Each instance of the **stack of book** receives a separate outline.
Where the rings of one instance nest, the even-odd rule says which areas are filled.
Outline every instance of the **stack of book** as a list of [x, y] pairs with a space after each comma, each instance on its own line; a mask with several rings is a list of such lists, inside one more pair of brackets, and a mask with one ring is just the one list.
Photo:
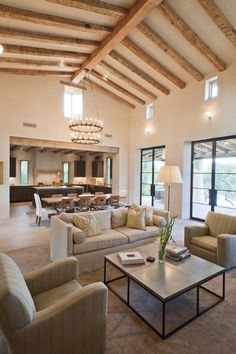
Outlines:
[[167, 257], [172, 259], [176, 261], [179, 261], [189, 257], [191, 254], [189, 250], [184, 246], [172, 245], [168, 245], [166, 248], [166, 255]]

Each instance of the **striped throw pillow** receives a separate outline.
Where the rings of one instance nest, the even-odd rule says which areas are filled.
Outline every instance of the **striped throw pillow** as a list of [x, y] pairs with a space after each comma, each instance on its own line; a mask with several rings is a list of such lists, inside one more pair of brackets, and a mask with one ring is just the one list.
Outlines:
[[92, 213], [82, 213], [73, 216], [73, 224], [84, 232], [85, 236], [86, 237], [90, 237], [95, 236], [101, 233], [101, 229], [96, 219]]

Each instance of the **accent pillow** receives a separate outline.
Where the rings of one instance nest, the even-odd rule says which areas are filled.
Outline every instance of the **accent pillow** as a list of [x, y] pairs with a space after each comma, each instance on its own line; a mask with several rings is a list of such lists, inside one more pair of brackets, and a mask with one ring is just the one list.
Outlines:
[[112, 210], [111, 213], [111, 223], [112, 229], [114, 229], [120, 227], [126, 226], [127, 222], [127, 208], [119, 208], [121, 209]]
[[154, 225], [161, 227], [166, 225], [166, 219], [164, 217], [156, 215], [153, 215], [153, 221]]
[[72, 229], [72, 233], [73, 241], [74, 243], [79, 244], [83, 242], [84, 242], [85, 238], [85, 233], [80, 229], [75, 226], [71, 223], [68, 224], [71, 225]]
[[146, 230], [145, 222], [146, 210], [145, 208], [140, 208], [140, 210], [136, 210], [133, 208], [128, 208], [127, 218], [127, 222], [126, 227], [137, 229]]
[[101, 233], [101, 229], [96, 219], [92, 213], [82, 213], [73, 216], [73, 221], [74, 225], [83, 231], [85, 235], [85, 237], [90, 237], [95, 236]]
[[143, 208], [147, 209], [146, 210], [145, 225], [148, 226], [153, 226], [153, 207], [147, 206], [141, 206], [134, 204], [132, 206], [135, 210], [139, 210]]

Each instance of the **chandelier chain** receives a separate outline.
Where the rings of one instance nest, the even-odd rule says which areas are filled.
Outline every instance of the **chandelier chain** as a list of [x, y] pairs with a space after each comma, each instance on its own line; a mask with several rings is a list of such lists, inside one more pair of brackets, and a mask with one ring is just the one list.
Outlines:
[[88, 77], [89, 83], [93, 98], [94, 103], [97, 116], [98, 119], [100, 120], [100, 119], [99, 115], [96, 101], [94, 91], [92, 87], [91, 78], [90, 80], [90, 75], [88, 75]]

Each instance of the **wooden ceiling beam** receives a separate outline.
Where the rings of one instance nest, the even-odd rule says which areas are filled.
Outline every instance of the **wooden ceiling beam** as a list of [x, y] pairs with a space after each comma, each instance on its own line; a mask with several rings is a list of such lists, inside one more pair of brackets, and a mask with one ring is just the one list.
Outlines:
[[73, 73], [69, 72], [62, 71], [44, 70], [23, 69], [9, 68], [0, 68], [0, 73], [13, 74], [19, 75], [44, 76], [54, 76], [67, 77], [71, 77]]
[[198, 0], [201, 5], [207, 13], [209, 16], [222, 32], [231, 42], [236, 48], [236, 30], [220, 9], [213, 0]]
[[178, 87], [182, 89], [186, 86], [185, 82], [184, 82], [174, 74], [171, 72], [164, 66], [147, 53], [142, 49], [135, 44], [134, 42], [127, 38], [126, 38], [122, 40], [122, 45], [123, 45], [128, 49], [131, 51], [150, 66], [159, 73]]
[[158, 99], [156, 98], [158, 97], [135, 81], [130, 78], [109, 64], [104, 61], [102, 61], [98, 64], [102, 67], [108, 71], [113, 74], [117, 77], [122, 80], [135, 89], [140, 92], [144, 95], [148, 97], [152, 100]]
[[0, 57], [0, 63], [16, 64], [23, 65], [33, 66], [40, 67], [44, 66], [61, 67], [63, 70], [63, 67], [70, 68], [77, 68], [81, 65], [78, 63], [67, 62], [63, 61], [64, 62], [59, 61], [43, 60], [28, 59], [14, 58], [4, 57]]
[[[132, 109], [134, 109], [137, 107], [119, 96], [110, 91], [92, 80], [94, 79], [91, 76], [91, 80], [93, 81], [93, 88], [95, 88], [97, 90], [102, 92], [111, 97], [120, 103]], [[88, 79], [85, 79], [86, 83], [90, 84]]]
[[198, 81], [201, 81], [204, 77], [204, 75], [193, 66], [185, 57], [180, 54], [169, 44], [156, 32], [148, 25], [146, 23], [142, 22], [137, 27], [150, 41], [156, 45], [168, 55], [176, 62], [186, 71], [194, 78]]
[[76, 150], [69, 150], [71, 151], [66, 151], [62, 153], [65, 155], [79, 152]]
[[26, 147], [25, 152], [29, 152], [33, 150], [37, 150], [38, 148], [39, 147], [32, 146], [27, 148]]
[[105, 56], [111, 52], [113, 48], [117, 46], [129, 33], [131, 31], [163, 0], [140, 0], [136, 1], [129, 11], [127, 15], [118, 22], [118, 23], [113, 29], [112, 33], [111, 33], [103, 39], [100, 45], [90, 56], [87, 60], [85, 60], [80, 69], [76, 71], [72, 79], [73, 82], [75, 83], [81, 80], [85, 75], [86, 70], [93, 70], [98, 63], [103, 60]]
[[144, 80], [157, 89], [167, 95], [170, 93], [170, 90], [160, 83], [147, 74], [132, 63], [122, 56], [117, 52], [113, 50], [110, 54], [110, 57], [117, 61], [127, 68], [135, 74], [142, 78]]
[[204, 56], [220, 71], [225, 71], [226, 65], [210, 48], [188, 25], [175, 11], [166, 1], [163, 1], [158, 8], [160, 9], [162, 13], [169, 22], [181, 33], [188, 42], [192, 45]]
[[102, 25], [89, 23], [81, 21], [77, 21], [72, 19], [37, 12], [9, 6], [0, 4], [0, 17], [3, 17], [21, 21], [25, 21], [30, 22], [35, 24], [46, 25], [48, 26], [83, 32], [98, 33], [109, 32], [113, 31], [111, 27]]
[[62, 80], [61, 79], [60, 83], [66, 86], [68, 86], [79, 89], [86, 90], [87, 90], [87, 88], [81, 85], [75, 84], [71, 83], [73, 82], [69, 82]]
[[75, 59], [73, 60], [88, 58], [89, 54], [85, 53], [82, 53], [67, 51], [58, 50], [41, 48], [15, 45], [3, 44], [4, 49], [4, 53], [18, 54], [27, 55], [32, 55], [47, 57], [54, 57], [63, 59], [64, 58]]
[[69, 46], [74, 46], [77, 48], [81, 47], [83, 48], [88, 47], [92, 47], [93, 48], [98, 46], [100, 42], [86, 39], [73, 38], [64, 36], [44, 34], [39, 32], [26, 31], [24, 30], [16, 29], [0, 26], [0, 37], [5, 38], [10, 38], [23, 40], [27, 41], [31, 41], [43, 43], [47, 43], [56, 45]]
[[122, 94], [134, 100], [140, 104], [145, 105], [145, 101], [144, 101], [137, 96], [133, 94], [119, 85], [117, 84], [113, 81], [107, 78], [106, 78], [101, 74], [94, 70], [89, 73], [94, 77], [95, 77], [107, 85], [113, 88], [118, 91]]
[[48, 2], [53, 3], [60, 5], [71, 7], [91, 12], [108, 16], [120, 17], [124, 17], [127, 13], [128, 11], [129, 10], [123, 7], [102, 1], [96, 0], [79, 0], [81, 1], [75, 0], [47, 0]]

